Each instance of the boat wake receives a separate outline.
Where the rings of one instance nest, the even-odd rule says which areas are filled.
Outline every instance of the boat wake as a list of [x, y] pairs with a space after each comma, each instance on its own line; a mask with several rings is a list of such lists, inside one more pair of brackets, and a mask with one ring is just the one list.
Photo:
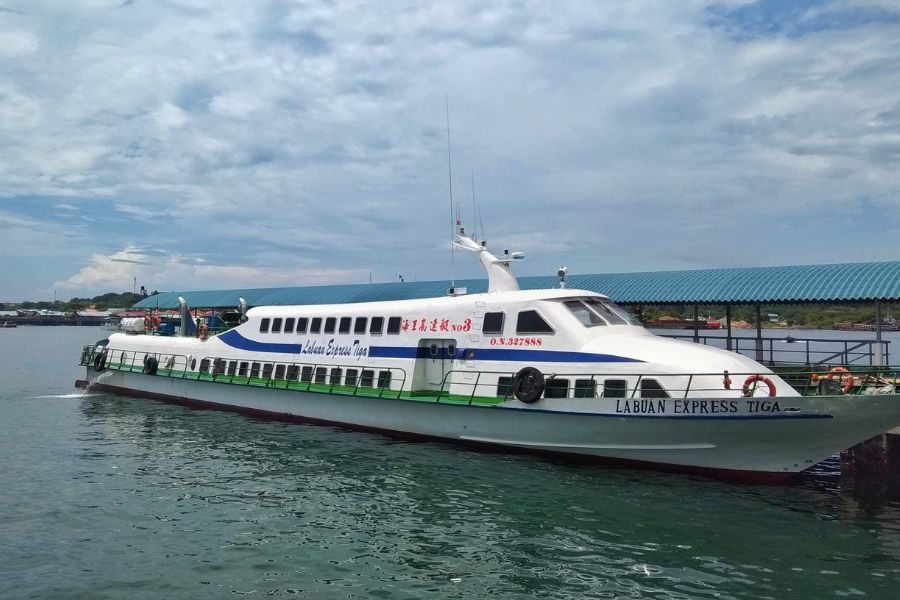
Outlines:
[[63, 394], [55, 394], [32, 396], [33, 399], [47, 399], [51, 398], [62, 399], [78, 399], [91, 397], [101, 395], [98, 393], [88, 393], [88, 390], [82, 390], [82, 391]]

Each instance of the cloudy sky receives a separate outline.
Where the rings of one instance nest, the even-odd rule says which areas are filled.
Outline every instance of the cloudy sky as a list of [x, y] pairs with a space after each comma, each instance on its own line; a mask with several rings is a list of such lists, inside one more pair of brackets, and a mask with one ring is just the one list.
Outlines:
[[519, 274], [548, 275], [565, 263], [572, 274], [900, 259], [900, 2], [893, 0], [502, 1], [132, 0], [0, 0], [0, 301], [80, 298], [142, 285], [161, 291], [304, 285], [481, 276], [470, 256], [451, 257], [447, 122], [449, 104], [453, 197], [469, 230], [478, 221], [493, 249], [522, 250], [529, 256]]

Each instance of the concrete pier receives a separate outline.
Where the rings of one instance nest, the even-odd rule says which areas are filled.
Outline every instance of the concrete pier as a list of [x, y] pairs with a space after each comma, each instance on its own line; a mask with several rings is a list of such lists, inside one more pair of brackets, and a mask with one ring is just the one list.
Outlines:
[[848, 488], [863, 492], [872, 499], [883, 498], [900, 499], [900, 426], [855, 446], [841, 453], [841, 484]]

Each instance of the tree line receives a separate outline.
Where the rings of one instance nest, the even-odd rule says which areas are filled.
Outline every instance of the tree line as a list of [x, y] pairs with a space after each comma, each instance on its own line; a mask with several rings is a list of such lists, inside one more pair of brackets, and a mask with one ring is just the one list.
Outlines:
[[116, 293], [112, 292], [90, 298], [73, 298], [68, 301], [26, 301], [19, 303], [0, 303], [0, 310], [14, 310], [18, 309], [29, 310], [50, 310], [68, 313], [85, 310], [92, 306], [99, 311], [103, 311], [113, 308], [129, 308], [147, 297], [140, 294], [128, 292]]

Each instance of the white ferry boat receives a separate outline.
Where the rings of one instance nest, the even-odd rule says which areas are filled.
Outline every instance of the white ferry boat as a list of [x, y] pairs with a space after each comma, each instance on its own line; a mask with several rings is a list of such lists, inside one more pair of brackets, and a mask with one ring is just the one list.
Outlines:
[[86, 376], [77, 386], [197, 406], [240, 411], [273, 418], [331, 424], [410, 437], [494, 446], [745, 479], [783, 480], [855, 444], [900, 425], [900, 396], [895, 391], [896, 375], [871, 372], [856, 380], [844, 369], [824, 374], [818, 385], [804, 373], [805, 394], [766, 367], [740, 354], [651, 334], [605, 296], [592, 292], [565, 288], [562, 270], [559, 289], [521, 291], [509, 265], [522, 257], [519, 253], [496, 256], [461, 230], [454, 245], [477, 254], [488, 275], [488, 293], [470, 295], [456, 288], [440, 298], [348, 304], [256, 307], [244, 311], [241, 324], [213, 336], [194, 329], [184, 304], [181, 336], [114, 334], [81, 352]]

